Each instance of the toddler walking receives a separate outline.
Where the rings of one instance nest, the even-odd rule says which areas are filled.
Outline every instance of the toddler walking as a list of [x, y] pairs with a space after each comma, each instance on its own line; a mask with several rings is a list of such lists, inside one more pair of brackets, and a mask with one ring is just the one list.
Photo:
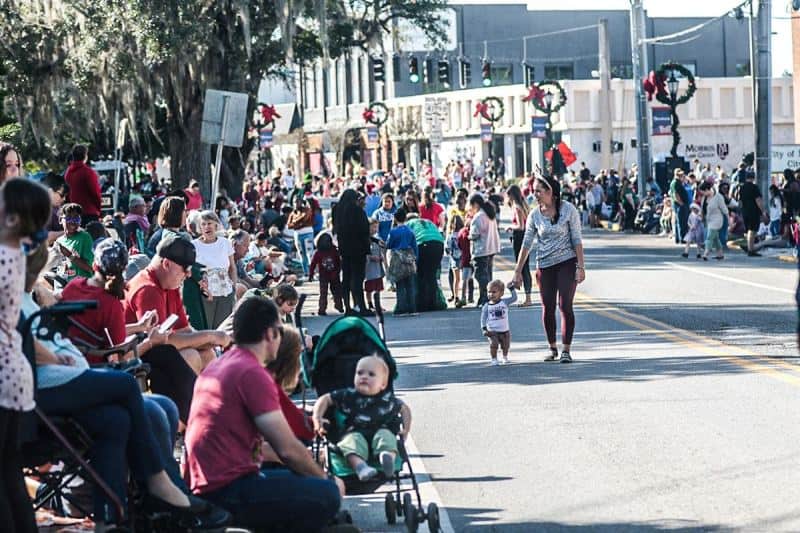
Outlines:
[[323, 316], [327, 315], [328, 295], [329, 288], [334, 301], [334, 306], [339, 312], [343, 311], [341, 283], [340, 277], [341, 263], [338, 249], [333, 243], [332, 235], [325, 231], [318, 236], [315, 250], [309, 268], [309, 282], [313, 279], [315, 270], [319, 269], [319, 286], [320, 290], [319, 299], [318, 315]]
[[691, 244], [697, 244], [697, 260], [704, 256], [703, 255], [705, 236], [705, 231], [700, 206], [693, 202], [690, 207], [691, 211], [688, 220], [689, 231], [687, 232], [685, 248], [681, 257], [688, 258]]
[[366, 259], [364, 290], [368, 308], [374, 311], [373, 304], [373, 293], [380, 293], [383, 289], [383, 278], [385, 274], [384, 265], [384, 255], [385, 245], [379, 234], [379, 222], [373, 219], [370, 223], [370, 231], [372, 235], [370, 242], [370, 252]]
[[462, 217], [455, 215], [449, 220], [448, 227], [449, 236], [446, 243], [446, 252], [450, 259], [449, 264], [453, 279], [452, 292], [452, 299], [456, 308], [462, 307], [467, 303], [458, 297], [461, 295], [461, 260], [462, 252], [458, 242], [459, 231], [464, 227]]
[[481, 328], [484, 336], [489, 338], [490, 346], [491, 364], [494, 366], [498, 365], [497, 352], [499, 346], [502, 351], [502, 365], [509, 364], [508, 353], [510, 345], [511, 336], [508, 316], [509, 306], [517, 300], [516, 288], [510, 283], [511, 296], [507, 298], [502, 298], [504, 293], [504, 283], [500, 280], [493, 280], [488, 285], [488, 301], [482, 306], [481, 317]]

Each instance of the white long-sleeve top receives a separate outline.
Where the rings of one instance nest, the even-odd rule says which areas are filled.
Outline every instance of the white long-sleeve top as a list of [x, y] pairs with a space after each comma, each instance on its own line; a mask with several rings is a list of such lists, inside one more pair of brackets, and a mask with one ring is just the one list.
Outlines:
[[481, 330], [485, 329], [491, 332], [496, 332], [500, 333], [510, 331], [508, 313], [509, 315], [509, 306], [517, 301], [517, 294], [515, 289], [511, 288], [511, 296], [500, 300], [495, 303], [488, 302], [483, 305], [481, 312]]

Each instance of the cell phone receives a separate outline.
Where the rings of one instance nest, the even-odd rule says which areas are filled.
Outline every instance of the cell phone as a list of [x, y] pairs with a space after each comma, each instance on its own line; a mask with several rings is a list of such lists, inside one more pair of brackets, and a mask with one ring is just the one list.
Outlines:
[[164, 334], [168, 333], [173, 326], [178, 320], [178, 315], [172, 314], [159, 326], [159, 333]]

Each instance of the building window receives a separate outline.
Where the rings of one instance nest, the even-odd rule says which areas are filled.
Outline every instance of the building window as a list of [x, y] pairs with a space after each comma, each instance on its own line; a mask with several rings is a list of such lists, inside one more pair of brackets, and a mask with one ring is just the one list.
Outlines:
[[491, 64], [491, 71], [492, 85], [498, 86], [501, 85], [508, 85], [513, 84], [513, 72], [512, 65], [508, 64]]
[[736, 76], [740, 77], [749, 76], [751, 75], [750, 60], [739, 62], [736, 63]]
[[572, 64], [558, 64], [556, 65], [546, 65], [544, 68], [544, 78], [551, 80], [561, 80], [574, 79], [574, 69]]
[[611, 67], [611, 78], [628, 79], [633, 79], [633, 69], [632, 64], [616, 64]]

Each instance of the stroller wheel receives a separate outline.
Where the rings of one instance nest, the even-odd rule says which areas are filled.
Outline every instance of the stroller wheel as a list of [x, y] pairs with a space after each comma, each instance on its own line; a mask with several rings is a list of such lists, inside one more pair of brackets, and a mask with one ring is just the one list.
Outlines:
[[434, 503], [430, 503], [428, 506], [427, 513], [428, 528], [430, 533], [438, 533], [440, 530], [440, 523], [438, 506]]
[[408, 533], [416, 533], [418, 525], [416, 509], [414, 507], [411, 496], [411, 495], [407, 493], [403, 495], [403, 510], [405, 523]]
[[385, 513], [388, 524], [392, 525], [396, 523], [398, 509], [392, 493], [387, 493], [385, 499]]

